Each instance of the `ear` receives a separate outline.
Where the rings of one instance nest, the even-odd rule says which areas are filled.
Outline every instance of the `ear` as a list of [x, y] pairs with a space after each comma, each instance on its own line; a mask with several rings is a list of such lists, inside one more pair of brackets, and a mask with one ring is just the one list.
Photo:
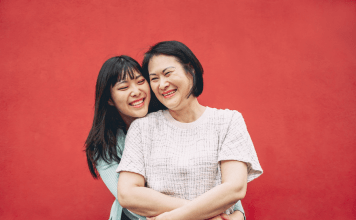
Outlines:
[[195, 71], [194, 67], [190, 64], [189, 63], [189, 68], [191, 73], [195, 75]]
[[109, 98], [108, 103], [109, 105], [114, 106], [114, 103], [111, 98]]

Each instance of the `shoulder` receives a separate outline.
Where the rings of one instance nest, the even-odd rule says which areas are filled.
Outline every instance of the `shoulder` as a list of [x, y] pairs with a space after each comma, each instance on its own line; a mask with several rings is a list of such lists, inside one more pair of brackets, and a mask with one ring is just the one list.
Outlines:
[[225, 109], [221, 109], [213, 108], [209, 107], [211, 117], [212, 117], [216, 120], [226, 123], [226, 122], [230, 122], [234, 119], [242, 118], [242, 114], [236, 110]]
[[145, 117], [136, 119], [133, 123], [142, 124], [146, 124], [154, 121], [159, 120], [163, 117], [163, 112], [162, 110], [158, 110], [160, 111], [150, 113], [147, 115]]
[[129, 131], [131, 130], [138, 129], [143, 130], [147, 130], [147, 129], [157, 125], [163, 121], [162, 119], [164, 116], [163, 117], [163, 112], [162, 110], [158, 110], [160, 111], [150, 113], [144, 117], [143, 118], [139, 118], [133, 121], [129, 129]]

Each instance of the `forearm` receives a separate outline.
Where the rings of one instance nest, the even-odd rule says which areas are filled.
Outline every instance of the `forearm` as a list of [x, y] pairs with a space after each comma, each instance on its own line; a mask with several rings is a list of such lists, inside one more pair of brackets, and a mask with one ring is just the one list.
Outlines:
[[165, 212], [168, 212], [183, 206], [189, 202], [188, 200], [181, 199], [165, 195], [149, 188], [143, 187], [133, 187], [126, 190], [125, 193], [118, 193], [118, 197], [119, 201], [123, 208], [126, 208], [133, 212], [142, 216], [156, 216]]
[[185, 205], [170, 212], [171, 219], [187, 219], [185, 220], [194, 219], [194, 220], [201, 219], [207, 219], [217, 215], [225, 211], [229, 208], [240, 199], [244, 198], [246, 191], [246, 184], [240, 187], [236, 187], [236, 184], [227, 182], [217, 186]]

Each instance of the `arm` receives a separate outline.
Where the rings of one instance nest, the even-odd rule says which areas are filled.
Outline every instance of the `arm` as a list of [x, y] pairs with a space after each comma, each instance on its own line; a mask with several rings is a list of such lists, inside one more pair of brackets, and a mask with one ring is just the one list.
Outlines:
[[[223, 212], [233, 205], [237, 201], [243, 199], [246, 193], [247, 185], [247, 168], [246, 164], [238, 161], [221, 161], [222, 184], [217, 186], [185, 205], [170, 212], [164, 213], [156, 218], [157, 220], [164, 219], [187, 219], [185, 220], [194, 219], [206, 219], [217, 215]], [[210, 209], [206, 209], [207, 206]]]
[[[238, 211], [233, 213], [229, 215], [228, 215], [224, 213], [223, 213], [219, 215], [209, 219], [210, 220], [244, 220], [244, 214], [243, 216], [242, 212]], [[147, 218], [147, 220], [155, 220], [155, 218]]]
[[122, 159], [116, 171], [116, 172], [120, 172], [120, 177], [116, 186], [118, 190], [116, 191], [119, 202], [123, 207], [143, 216], [156, 216], [160, 214], [174, 209], [184, 205], [189, 201], [168, 196], [153, 190], [145, 187], [145, 180], [144, 178], [145, 174], [144, 153], [142, 141], [142, 134], [141, 134], [143, 126], [139, 122], [139, 120], [135, 120], [131, 125], [126, 137], [125, 144], [125, 148]]
[[[126, 206], [122, 206], [124, 208], [126, 208], [135, 213], [144, 216], [156, 216], [160, 214], [165, 212], [170, 211], [183, 205], [189, 202], [188, 200], [180, 199], [172, 197], [162, 194], [150, 189], [149, 191], [153, 191], [154, 193], [153, 198], [159, 199], [159, 197], [155, 197], [155, 193], [161, 194], [159, 195], [162, 196], [161, 201], [153, 206], [153, 212], [145, 212], [144, 207], [141, 211], [140, 207], [139, 210], [128, 208]], [[97, 169], [99, 173], [101, 178], [109, 190], [114, 196], [118, 200], [118, 185], [119, 173], [116, 173], [116, 169], [118, 165], [117, 161], [109, 164], [105, 163], [102, 159], [98, 163]], [[147, 199], [148, 197], [143, 196], [143, 198], [137, 198], [141, 201]], [[136, 173], [123, 172], [122, 173], [134, 174]], [[147, 188], [143, 185], [144, 191], [149, 188]], [[136, 174], [141, 178], [143, 176]], [[121, 206], [121, 202], [119, 200], [119, 205]], [[149, 206], [148, 210], [152, 210]], [[121, 191], [123, 190], [119, 190], [119, 192]], [[165, 205], [170, 204], [167, 206]]]
[[118, 199], [123, 208], [126, 208], [140, 215], [145, 216], [156, 216], [162, 213], [171, 211], [184, 205], [190, 202], [187, 200], [176, 198], [163, 194], [151, 189], [144, 186], [145, 182], [144, 177], [136, 173], [121, 171], [120, 176], [117, 187], [118, 189]]
[[109, 164], [105, 163], [103, 160], [99, 160], [101, 161], [98, 161], [97, 170], [100, 175], [100, 177], [109, 190], [117, 200], [117, 184], [119, 176], [119, 173], [115, 173], [117, 172], [115, 171], [118, 165], [118, 163], [117, 162], [113, 162]]
[[[148, 188], [144, 187], [144, 178], [140, 175], [135, 173], [122, 171], [120, 176], [118, 184], [118, 199], [123, 208], [126, 208], [140, 215], [145, 216], [156, 216], [165, 212], [168, 212], [183, 206], [190, 202], [187, 200], [171, 197], [158, 192]], [[230, 215], [229, 214], [229, 218], [225, 218], [217, 216], [214, 220], [226, 219], [237, 220], [242, 220], [245, 218], [241, 212], [237, 211]]]

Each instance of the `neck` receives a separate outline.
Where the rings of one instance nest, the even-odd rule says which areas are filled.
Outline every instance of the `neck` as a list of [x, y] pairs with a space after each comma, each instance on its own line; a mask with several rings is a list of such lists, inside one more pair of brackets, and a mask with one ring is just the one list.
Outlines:
[[197, 120], [204, 112], [206, 108], [207, 107], [200, 105], [196, 97], [188, 104], [184, 108], [177, 110], [173, 110], [169, 109], [169, 112], [174, 119], [180, 122], [187, 123], [193, 122]]
[[136, 118], [129, 116], [126, 115], [121, 113], [120, 111], [119, 113], [121, 116], [126, 126], [126, 131], [128, 130], [131, 124]]

